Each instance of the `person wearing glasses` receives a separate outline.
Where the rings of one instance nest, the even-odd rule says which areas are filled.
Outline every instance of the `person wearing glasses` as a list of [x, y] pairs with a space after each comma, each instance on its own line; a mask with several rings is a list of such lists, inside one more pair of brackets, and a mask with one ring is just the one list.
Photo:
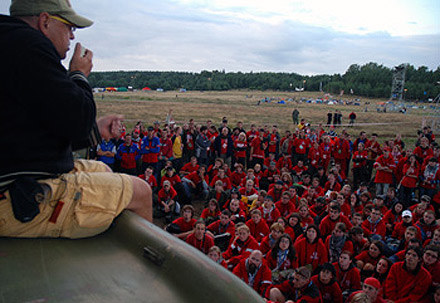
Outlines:
[[[117, 115], [107, 116], [96, 120], [96, 107], [87, 77], [91, 73], [93, 52], [76, 43], [68, 71], [61, 63], [70, 49], [75, 29], [89, 27], [93, 22], [77, 14], [68, 0], [12, 0], [10, 7], [10, 16], [0, 15], [0, 63], [2, 67], [0, 75], [0, 137], [14, 147], [14, 151], [3, 149], [0, 153], [0, 192], [2, 199], [0, 206], [0, 236], [27, 237], [57, 237], [78, 238], [92, 236], [106, 230], [114, 218], [125, 208], [152, 222], [151, 187], [139, 178], [121, 174], [114, 174], [108, 166], [98, 161], [74, 160], [72, 151], [97, 145], [102, 137], [106, 140], [119, 136], [122, 117]], [[24, 132], [30, 134], [24, 142], [15, 135]]]

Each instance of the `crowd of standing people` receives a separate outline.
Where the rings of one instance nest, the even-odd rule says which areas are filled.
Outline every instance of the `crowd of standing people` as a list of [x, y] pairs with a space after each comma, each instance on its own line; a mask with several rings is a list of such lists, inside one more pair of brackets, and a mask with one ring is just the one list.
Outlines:
[[[277, 302], [383, 302], [431, 302], [435, 296], [438, 303], [440, 276], [440, 231], [438, 227], [440, 195], [438, 188], [440, 180], [440, 148], [428, 126], [420, 131], [415, 148], [407, 148], [401, 136], [379, 143], [378, 134], [361, 131], [354, 140], [342, 127], [338, 135], [333, 127], [312, 127], [301, 118], [294, 132], [286, 131], [282, 137], [276, 125], [257, 126], [253, 124], [247, 131], [241, 121], [231, 128], [225, 116], [220, 126], [216, 126], [209, 120], [202, 124], [196, 124], [192, 119], [180, 126], [172, 122], [161, 126], [159, 122], [145, 128], [140, 121], [131, 132], [124, 129], [119, 141], [103, 141], [97, 150], [97, 158], [119, 171], [138, 176], [150, 184], [154, 194], [155, 218], [165, 218], [166, 230], [208, 255], [212, 259], [233, 272], [267, 300]], [[198, 216], [194, 200], [204, 205]], [[365, 296], [367, 301], [354, 301]]]

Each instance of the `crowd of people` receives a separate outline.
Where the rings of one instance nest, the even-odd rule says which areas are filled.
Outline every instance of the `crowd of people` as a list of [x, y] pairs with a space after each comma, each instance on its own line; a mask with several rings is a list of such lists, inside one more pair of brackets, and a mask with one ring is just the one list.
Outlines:
[[[424, 127], [419, 133], [415, 148], [408, 148], [400, 136], [379, 143], [378, 134], [362, 132], [354, 139], [344, 129], [320, 126], [313, 128], [302, 118], [294, 131], [280, 135], [276, 125], [259, 127], [252, 125], [246, 130], [240, 121], [232, 128], [225, 116], [219, 128], [209, 120], [202, 124], [196, 124], [192, 119], [180, 126], [173, 122], [162, 125], [158, 122], [145, 128], [140, 121], [131, 131], [124, 129], [120, 140], [103, 141], [97, 148], [96, 157], [118, 171], [138, 176], [150, 184], [154, 194], [155, 217], [166, 222], [166, 230], [199, 250], [221, 265], [230, 270], [268, 301], [283, 302], [440, 302], [440, 242], [439, 215], [440, 149], [429, 127]], [[200, 215], [196, 215], [195, 200], [203, 205]]]

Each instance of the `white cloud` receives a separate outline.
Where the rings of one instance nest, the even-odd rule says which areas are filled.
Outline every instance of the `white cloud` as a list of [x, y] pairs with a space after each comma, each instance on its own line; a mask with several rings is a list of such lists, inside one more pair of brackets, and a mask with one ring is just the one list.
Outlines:
[[[311, 0], [307, 1], [279, 0], [265, 1], [229, 0], [193, 1], [188, 0], [160, 1], [73, 0], [72, 4], [79, 13], [96, 21], [92, 28], [76, 31], [77, 40], [94, 51], [94, 70], [169, 70], [198, 72], [202, 70], [251, 71], [273, 71], [294, 72], [302, 74], [321, 74], [344, 73], [349, 65], [375, 62], [390, 67], [402, 63], [409, 63], [418, 66], [424, 65], [431, 69], [436, 69], [440, 61], [440, 33], [439, 22], [436, 16], [440, 13], [438, 4], [432, 0], [414, 1], [409, 0], [369, 1], [340, 0], [330, 1]], [[0, 12], [7, 13], [8, 5], [0, 3]]]

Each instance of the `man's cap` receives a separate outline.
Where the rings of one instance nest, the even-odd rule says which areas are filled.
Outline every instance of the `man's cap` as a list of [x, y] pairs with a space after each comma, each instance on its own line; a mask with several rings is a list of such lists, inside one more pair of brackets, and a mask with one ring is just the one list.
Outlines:
[[298, 268], [295, 270], [295, 274], [296, 273], [300, 275], [307, 280], [309, 280], [311, 276], [311, 271], [307, 267], [303, 266]]
[[379, 195], [375, 197], [377, 198], [375, 199], [385, 200], [386, 199], [386, 195]]
[[376, 278], [370, 277], [364, 280], [364, 284], [374, 287], [375, 289], [379, 289], [381, 288], [381, 284], [380, 283]]
[[422, 195], [420, 199], [422, 201], [430, 202], [431, 201], [431, 197], [427, 195]]
[[163, 186], [168, 186], [166, 185], [170, 186], [171, 186], [171, 185], [170, 181], [166, 180], [163, 182]]
[[412, 217], [412, 214], [410, 210], [404, 210], [402, 213], [402, 217], [406, 217], [407, 216]]
[[10, 8], [10, 16], [38, 16], [41, 12], [46, 12], [52, 15], [56, 15], [61, 17], [67, 21], [71, 23], [78, 28], [83, 28], [91, 26], [93, 23], [93, 21], [79, 15], [74, 11], [70, 3], [70, 0], [12, 0]]

